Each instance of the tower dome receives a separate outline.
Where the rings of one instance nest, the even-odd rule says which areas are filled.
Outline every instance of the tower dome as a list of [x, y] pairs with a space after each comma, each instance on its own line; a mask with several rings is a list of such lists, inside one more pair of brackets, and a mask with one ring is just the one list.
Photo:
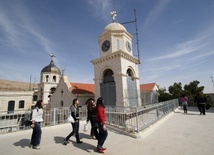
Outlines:
[[61, 75], [61, 73], [60, 69], [56, 66], [55, 65], [52, 59], [50, 63], [50, 64], [42, 69], [41, 73], [47, 72], [51, 73], [55, 73]]
[[127, 31], [125, 27], [119, 23], [114, 22], [109, 24], [104, 28], [104, 32], [105, 31], [111, 30], [109, 31], [116, 30], [120, 30]]

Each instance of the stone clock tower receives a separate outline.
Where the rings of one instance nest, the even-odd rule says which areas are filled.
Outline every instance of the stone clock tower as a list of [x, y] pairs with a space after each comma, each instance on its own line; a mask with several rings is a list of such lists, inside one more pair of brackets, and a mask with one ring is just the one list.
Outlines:
[[99, 35], [98, 41], [100, 48], [100, 58], [90, 61], [93, 63], [94, 67], [95, 94], [96, 99], [101, 96], [104, 99], [105, 105], [114, 106], [140, 106], [141, 104], [140, 92], [139, 75], [138, 68], [139, 60], [133, 56], [132, 45], [132, 35], [128, 32], [124, 26], [119, 23], [115, 22], [116, 11], [111, 12], [113, 22], [107, 25], [104, 29], [100, 36]]

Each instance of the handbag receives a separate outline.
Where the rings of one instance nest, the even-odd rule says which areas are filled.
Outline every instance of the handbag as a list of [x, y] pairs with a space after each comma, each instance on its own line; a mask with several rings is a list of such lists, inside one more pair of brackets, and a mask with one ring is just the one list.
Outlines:
[[31, 126], [32, 124], [32, 120], [31, 122], [32, 118], [32, 112], [30, 113], [25, 114], [24, 119], [24, 125], [27, 126]]
[[211, 107], [210, 103], [209, 105], [208, 103], [205, 108], [207, 109], [205, 110], [209, 110]]
[[76, 122], [75, 121], [74, 119], [70, 114], [67, 119], [67, 122], [72, 123]]
[[87, 122], [84, 126], [83, 131], [86, 132], [88, 131], [89, 127], [88, 123]]

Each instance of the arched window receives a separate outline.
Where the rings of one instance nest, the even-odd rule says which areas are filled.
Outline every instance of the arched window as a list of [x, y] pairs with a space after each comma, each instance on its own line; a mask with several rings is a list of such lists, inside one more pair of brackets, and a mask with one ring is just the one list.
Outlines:
[[103, 82], [103, 83], [114, 82], [113, 71], [111, 69], [107, 69], [104, 73], [103, 79], [104, 77]]
[[56, 88], [54, 87], [53, 86], [50, 90], [50, 94], [53, 94], [55, 92]]
[[53, 76], [53, 82], [56, 82], [56, 76]]
[[130, 69], [128, 69], [127, 72], [128, 77], [132, 80], [134, 80], [132, 70]]
[[127, 97], [126, 95], [127, 99], [127, 102], [129, 106], [137, 106], [138, 104], [138, 97], [136, 83], [133, 73], [131, 69], [127, 69], [127, 73], [126, 71], [127, 77], [127, 88], [126, 93], [127, 91]]
[[8, 102], [8, 113], [14, 113], [15, 102], [16, 101], [12, 100]]
[[61, 99], [60, 104], [62, 108], [64, 105], [64, 103]]
[[46, 74], [46, 82], [48, 82], [49, 78], [48, 74], [47, 76]]
[[62, 88], [61, 93], [61, 97], [63, 97], [63, 94], [64, 92]]
[[20, 100], [19, 103], [19, 108], [24, 108], [25, 101], [24, 100]]
[[38, 100], [38, 96], [37, 95], [33, 95], [33, 101], [37, 101]]

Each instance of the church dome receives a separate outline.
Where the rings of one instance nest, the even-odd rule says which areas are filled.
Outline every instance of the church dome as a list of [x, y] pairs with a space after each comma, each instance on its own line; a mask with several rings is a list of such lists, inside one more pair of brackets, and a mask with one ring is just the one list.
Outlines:
[[104, 28], [104, 31], [109, 30], [120, 30], [127, 31], [125, 27], [119, 23], [114, 22], [109, 24]]
[[52, 59], [50, 63], [50, 64], [42, 69], [41, 73], [45, 72], [54, 73], [61, 75], [61, 73], [60, 69], [56, 66], [55, 65]]

